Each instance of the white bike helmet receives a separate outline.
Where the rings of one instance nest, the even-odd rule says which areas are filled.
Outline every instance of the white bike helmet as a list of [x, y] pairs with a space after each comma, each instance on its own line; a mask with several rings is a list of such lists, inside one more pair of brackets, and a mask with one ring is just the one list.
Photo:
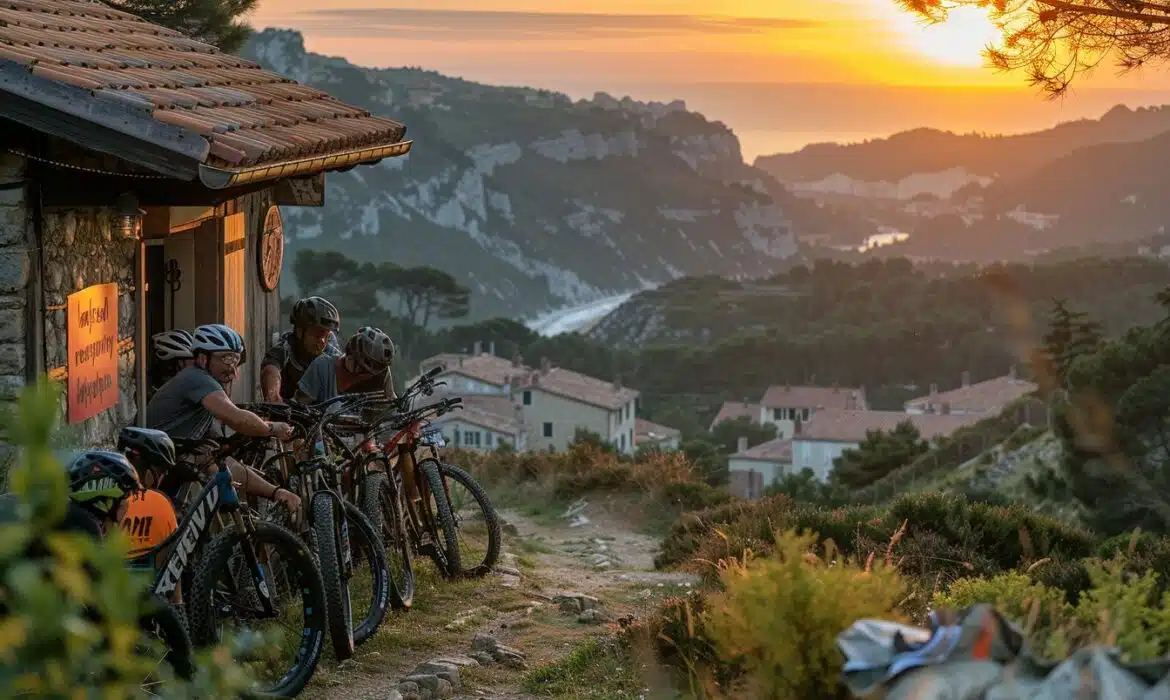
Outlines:
[[246, 351], [244, 340], [240, 334], [228, 326], [221, 324], [209, 324], [198, 327], [195, 331], [192, 346], [193, 351], [201, 351], [209, 353], [220, 352], [235, 352], [241, 354], [241, 362], [245, 359]]
[[366, 326], [361, 328], [348, 340], [345, 350], [346, 356], [353, 358], [358, 370], [364, 373], [377, 374], [387, 369], [393, 360], [394, 346], [389, 336], [380, 329]]
[[152, 338], [154, 345], [155, 356], [158, 360], [166, 361], [192, 358], [194, 354], [192, 349], [193, 337], [189, 332], [181, 329], [175, 329], [155, 334]]

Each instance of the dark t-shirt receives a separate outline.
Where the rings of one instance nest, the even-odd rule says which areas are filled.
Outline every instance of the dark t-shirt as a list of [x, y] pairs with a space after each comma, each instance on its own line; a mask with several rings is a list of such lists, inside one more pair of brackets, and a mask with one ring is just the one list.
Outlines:
[[223, 389], [217, 380], [200, 367], [194, 366], [184, 369], [159, 389], [151, 399], [147, 407], [147, 427], [165, 432], [172, 438], [193, 440], [206, 438], [214, 419], [212, 415], [201, 403], [205, 397]]
[[[315, 358], [307, 358], [303, 357], [293, 331], [287, 331], [280, 336], [276, 344], [269, 348], [262, 361], [262, 367], [270, 365], [277, 367], [281, 370], [281, 398], [286, 401], [290, 400], [294, 397], [301, 379], [308, 367]], [[331, 333], [321, 356], [340, 357], [342, 353], [335, 334]]]

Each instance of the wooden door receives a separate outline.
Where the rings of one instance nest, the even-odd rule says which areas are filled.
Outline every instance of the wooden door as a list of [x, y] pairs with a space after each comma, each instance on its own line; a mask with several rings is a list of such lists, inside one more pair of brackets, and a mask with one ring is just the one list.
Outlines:
[[[223, 230], [223, 272], [222, 297], [223, 323], [237, 331], [244, 337], [248, 338], [248, 329], [246, 321], [246, 241], [245, 218], [243, 212], [225, 216]], [[240, 375], [232, 388], [232, 396], [237, 400], [247, 400], [252, 379], [249, 369], [250, 362], [241, 366]], [[256, 348], [249, 348], [254, 353]]]

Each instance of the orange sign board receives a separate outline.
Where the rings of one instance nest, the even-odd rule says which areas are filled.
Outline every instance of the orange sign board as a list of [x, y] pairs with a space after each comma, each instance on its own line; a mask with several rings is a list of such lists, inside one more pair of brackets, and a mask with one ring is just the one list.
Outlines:
[[70, 424], [83, 421], [115, 405], [118, 397], [118, 290], [115, 283], [92, 285], [67, 297], [67, 419]]

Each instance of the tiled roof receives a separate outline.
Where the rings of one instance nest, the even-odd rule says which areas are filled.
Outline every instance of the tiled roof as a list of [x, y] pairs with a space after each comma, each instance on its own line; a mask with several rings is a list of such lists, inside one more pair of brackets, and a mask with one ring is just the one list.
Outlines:
[[541, 371], [531, 372], [520, 378], [517, 388], [538, 390], [609, 410], [618, 410], [640, 395], [638, 391], [624, 387], [562, 368], [550, 368], [547, 372]]
[[760, 444], [750, 448], [748, 450], [731, 455], [731, 459], [738, 459], [788, 463], [792, 462], [792, 439], [777, 438]]
[[912, 407], [927, 411], [934, 406], [934, 412], [942, 412], [944, 403], [948, 405], [951, 411], [986, 413], [996, 413], [1014, 401], [1036, 391], [1038, 387], [1035, 383], [1005, 375], [948, 391], [916, 398], [906, 402], [907, 409]]
[[750, 418], [754, 422], [759, 422], [760, 408], [760, 404], [745, 403], [737, 402], [724, 402], [718, 413], [709, 426], [709, 430], [714, 429], [715, 426], [722, 422], [744, 417]]
[[511, 360], [485, 353], [475, 356], [451, 353], [433, 356], [420, 363], [420, 369], [424, 370], [437, 365], [445, 366], [445, 373], [459, 374], [473, 379], [500, 386], [507, 385], [511, 377], [521, 375], [532, 370], [525, 366], [516, 367]]
[[675, 438], [679, 438], [682, 434], [679, 430], [651, 422], [640, 418], [636, 418], [635, 423], [635, 433], [634, 440], [636, 445], [646, 443], [656, 443]]
[[768, 388], [761, 402], [762, 406], [768, 408], [805, 408], [817, 410], [824, 409], [865, 409], [864, 390], [857, 388], [799, 386], [773, 386]]
[[213, 47], [92, 0], [0, 0], [0, 67], [6, 62], [24, 67], [31, 75], [86, 90], [94, 101], [115, 106], [200, 135], [210, 144], [204, 164], [225, 169], [272, 164], [400, 143], [406, 130], [400, 122], [370, 115], [366, 110], [343, 103], [322, 92], [260, 68], [256, 63], [220, 52]]
[[903, 412], [824, 409], [816, 412], [802, 425], [798, 434], [792, 438], [797, 441], [804, 440], [841, 442], [860, 442], [865, 439], [868, 430], [892, 431], [899, 423], [907, 420], [917, 427], [924, 440], [949, 436], [960, 428], [978, 422], [983, 416], [974, 415], [908, 414]]
[[519, 431], [519, 424], [514, 416], [510, 417], [494, 412], [484, 410], [465, 404], [465, 408], [444, 416], [442, 420], [435, 422], [440, 425], [452, 422], [459, 422], [483, 428], [508, 435], [516, 435]]

